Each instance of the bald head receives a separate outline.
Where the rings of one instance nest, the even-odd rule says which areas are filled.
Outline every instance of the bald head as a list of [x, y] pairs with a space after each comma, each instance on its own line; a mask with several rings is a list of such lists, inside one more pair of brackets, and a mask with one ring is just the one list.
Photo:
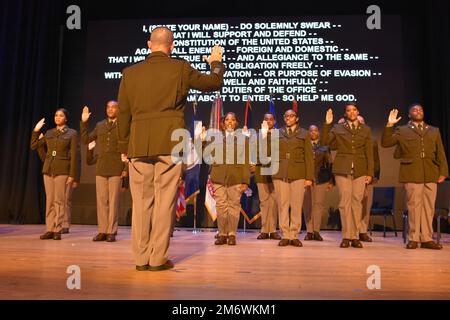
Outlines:
[[167, 54], [171, 53], [173, 49], [173, 34], [171, 30], [166, 27], [157, 27], [152, 31], [148, 45], [151, 51], [153, 52], [157, 51], [161, 51]]

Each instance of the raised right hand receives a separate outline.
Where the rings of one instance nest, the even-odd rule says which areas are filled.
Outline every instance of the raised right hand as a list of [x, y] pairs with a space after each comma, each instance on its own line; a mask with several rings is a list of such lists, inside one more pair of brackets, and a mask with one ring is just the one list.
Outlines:
[[223, 48], [217, 45], [212, 48], [211, 55], [207, 57], [208, 56], [203, 56], [203, 59], [209, 64], [210, 64], [215, 61], [219, 61], [220, 62], [222, 61], [222, 57], [224, 50]]
[[269, 129], [268, 125], [266, 120], [264, 120], [261, 125], [261, 129], [262, 137], [265, 139], [267, 136]]
[[264, 120], [261, 125], [261, 129], [266, 132], [268, 131], [268, 127], [269, 128], [266, 120]]
[[83, 122], [87, 122], [91, 114], [89, 111], [89, 109], [86, 105], [83, 109], [83, 110], [82, 114], [81, 119]]
[[399, 111], [396, 109], [392, 109], [394, 110], [391, 110], [389, 115], [388, 122], [388, 126], [392, 126], [399, 122], [400, 121], [402, 117], [397, 118], [398, 114]]
[[44, 125], [45, 123], [45, 118], [42, 118], [36, 125], [34, 129], [35, 132], [39, 132]]
[[327, 124], [331, 124], [333, 121], [333, 111], [330, 107], [327, 111], [326, 116], [326, 122]]

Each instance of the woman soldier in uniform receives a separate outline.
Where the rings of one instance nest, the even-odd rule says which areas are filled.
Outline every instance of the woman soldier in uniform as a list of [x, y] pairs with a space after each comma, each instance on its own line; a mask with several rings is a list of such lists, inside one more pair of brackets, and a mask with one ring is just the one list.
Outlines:
[[48, 239], [61, 240], [61, 234], [66, 207], [66, 197], [67, 187], [72, 185], [77, 177], [78, 169], [78, 161], [77, 157], [78, 143], [78, 133], [67, 126], [67, 110], [61, 108], [56, 111], [54, 118], [56, 126], [57, 127], [47, 130], [43, 138], [39, 139], [41, 129], [45, 123], [45, 118], [41, 119], [36, 125], [32, 134], [31, 141], [31, 149], [35, 150], [45, 145], [47, 150], [42, 171], [44, 179], [44, 183], [46, 195], [46, 224], [47, 232], [39, 237], [43, 240]]
[[[222, 122], [223, 141], [214, 141], [209, 144], [216, 144], [215, 149], [223, 148], [223, 156], [218, 159], [219, 163], [215, 162], [211, 164], [210, 175], [214, 190], [214, 194], [216, 202], [218, 229], [219, 233], [215, 242], [216, 246], [225, 244], [232, 245], [236, 245], [236, 236], [240, 213], [241, 206], [240, 205], [241, 194], [247, 189], [250, 183], [250, 168], [248, 158], [248, 139], [240, 130], [236, 130], [238, 124], [236, 116], [233, 112], [228, 112], [225, 116]], [[234, 152], [227, 151], [227, 143], [234, 148]]]

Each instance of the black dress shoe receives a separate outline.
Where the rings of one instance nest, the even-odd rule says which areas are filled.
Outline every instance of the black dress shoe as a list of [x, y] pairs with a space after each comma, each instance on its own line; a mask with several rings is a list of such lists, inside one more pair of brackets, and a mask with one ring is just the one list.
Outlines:
[[62, 228], [61, 230], [61, 234], [69, 234], [69, 228]]
[[147, 264], [148, 265], [136, 266], [136, 270], [139, 271], [148, 271], [149, 269], [149, 265]]
[[96, 241], [105, 241], [106, 239], [106, 234], [104, 233], [100, 233], [98, 234], [91, 240]]
[[271, 233], [269, 234], [269, 238], [275, 240], [281, 240], [281, 236], [276, 232]]
[[113, 234], [107, 234], [106, 237], [106, 242], [115, 242], [116, 240], [115, 235]]
[[61, 240], [61, 234], [60, 232], [57, 232], [53, 233], [53, 240]]
[[361, 242], [359, 241], [361, 240], [355, 239], [353, 240], [352, 241], [351, 246], [355, 248], [363, 248], [363, 246]]
[[340, 245], [341, 248], [349, 248], [350, 246], [350, 240], [348, 239], [343, 239]]
[[295, 240], [290, 240], [290, 245], [297, 247], [302, 247], [302, 244], [300, 240], [298, 239], [293, 239]]
[[305, 241], [309, 241], [314, 240], [314, 235], [315, 234], [308, 232], [305, 237], [304, 239]]
[[215, 244], [216, 245], [222, 245], [227, 244], [227, 236], [220, 236], [216, 239]]
[[427, 241], [429, 242], [425, 242], [421, 243], [421, 248], [431, 249], [436, 250], [441, 250], [443, 248], [442, 245], [437, 243], [433, 241]]
[[279, 241], [278, 246], [288, 246], [290, 242], [290, 240], [288, 239], [283, 239]]
[[269, 234], [267, 233], [260, 233], [257, 238], [259, 240], [267, 239], [269, 238]]
[[365, 233], [360, 233], [359, 236], [359, 240], [365, 242], [372, 242], [372, 238], [367, 235], [369, 234]]
[[230, 236], [228, 236], [228, 245], [236, 245], [236, 236], [232, 235]]
[[174, 265], [172, 261], [170, 260], [166, 260], [168, 261], [164, 264], [159, 266], [149, 266], [148, 269], [150, 271], [159, 271], [168, 270], [174, 268]]
[[53, 232], [46, 232], [46, 233], [40, 236], [41, 241], [42, 240], [53, 239]]
[[323, 241], [323, 238], [321, 236], [319, 232], [314, 232], [314, 240], [319, 241]]
[[406, 246], [406, 249], [417, 249], [418, 247], [418, 242], [414, 241], [409, 241]]

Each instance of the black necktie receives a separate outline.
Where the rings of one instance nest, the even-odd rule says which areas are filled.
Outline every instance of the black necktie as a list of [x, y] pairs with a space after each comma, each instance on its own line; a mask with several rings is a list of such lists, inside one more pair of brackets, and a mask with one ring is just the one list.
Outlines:
[[292, 129], [290, 128], [288, 128], [288, 135], [290, 136], [292, 133]]
[[423, 125], [421, 124], [418, 125], [419, 130], [422, 130], [423, 129]]
[[352, 122], [351, 128], [353, 131], [356, 130], [356, 125], [353, 123]]

